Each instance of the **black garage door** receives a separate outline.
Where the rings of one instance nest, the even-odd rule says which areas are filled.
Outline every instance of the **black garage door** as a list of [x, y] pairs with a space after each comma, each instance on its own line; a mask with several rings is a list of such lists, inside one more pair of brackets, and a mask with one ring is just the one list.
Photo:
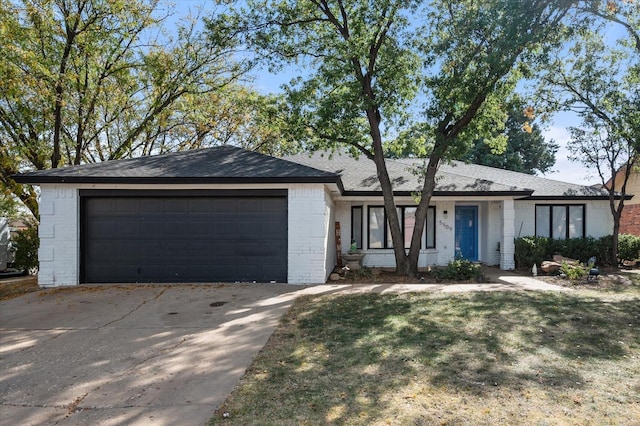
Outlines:
[[83, 229], [82, 264], [83, 281], [87, 283], [128, 282], [251, 282], [287, 282], [287, 200], [284, 196], [101, 196], [82, 196]]

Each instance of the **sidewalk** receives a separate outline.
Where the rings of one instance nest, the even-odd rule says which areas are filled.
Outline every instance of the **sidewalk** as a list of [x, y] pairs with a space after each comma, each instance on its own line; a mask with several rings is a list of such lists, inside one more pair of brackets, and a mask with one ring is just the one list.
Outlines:
[[563, 292], [573, 290], [569, 288], [546, 283], [544, 281], [510, 271], [502, 271], [497, 268], [483, 267], [483, 271], [487, 279], [487, 283], [476, 283], [454, 284], [450, 283], [424, 284], [345, 284], [333, 283], [311, 286], [299, 291], [299, 294], [356, 294], [372, 292], [381, 293], [435, 292], [464, 292], [487, 291], [554, 291]]

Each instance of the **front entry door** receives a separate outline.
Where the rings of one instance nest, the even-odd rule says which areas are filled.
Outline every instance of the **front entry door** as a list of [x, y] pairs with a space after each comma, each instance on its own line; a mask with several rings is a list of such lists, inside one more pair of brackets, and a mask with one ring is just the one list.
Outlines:
[[473, 261], [478, 261], [478, 229], [477, 225], [478, 211], [477, 206], [456, 206], [455, 213], [455, 253], [456, 257], [461, 257]]

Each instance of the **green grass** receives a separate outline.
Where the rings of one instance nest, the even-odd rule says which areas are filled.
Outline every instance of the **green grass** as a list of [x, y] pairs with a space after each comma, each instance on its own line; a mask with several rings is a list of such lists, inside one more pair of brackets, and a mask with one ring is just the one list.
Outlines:
[[229, 398], [212, 419], [210, 424], [271, 424], [286, 425], [315, 424], [382, 425], [501, 425], [520, 424], [543, 425], [640, 425], [640, 287], [635, 284], [622, 292], [608, 293], [587, 292], [557, 293], [492, 292], [451, 295], [422, 293], [418, 294], [303, 297], [297, 301]]

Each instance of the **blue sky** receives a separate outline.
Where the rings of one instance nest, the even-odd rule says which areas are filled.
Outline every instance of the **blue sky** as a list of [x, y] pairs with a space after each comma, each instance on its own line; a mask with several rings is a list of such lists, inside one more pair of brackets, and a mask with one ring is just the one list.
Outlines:
[[[560, 147], [556, 155], [556, 163], [551, 172], [544, 176], [551, 179], [585, 185], [601, 183], [599, 177], [592, 171], [575, 162], [569, 161], [566, 145], [570, 138], [567, 127], [579, 124], [577, 118], [571, 113], [555, 114], [542, 132], [547, 140], [553, 139]], [[280, 91], [280, 86], [298, 75], [299, 71], [294, 66], [277, 75], [271, 74], [265, 70], [254, 73], [253, 87], [263, 93], [274, 93]], [[216, 7], [214, 0], [173, 0], [177, 16], [186, 16], [190, 10], [194, 11], [201, 6], [205, 12]]]

